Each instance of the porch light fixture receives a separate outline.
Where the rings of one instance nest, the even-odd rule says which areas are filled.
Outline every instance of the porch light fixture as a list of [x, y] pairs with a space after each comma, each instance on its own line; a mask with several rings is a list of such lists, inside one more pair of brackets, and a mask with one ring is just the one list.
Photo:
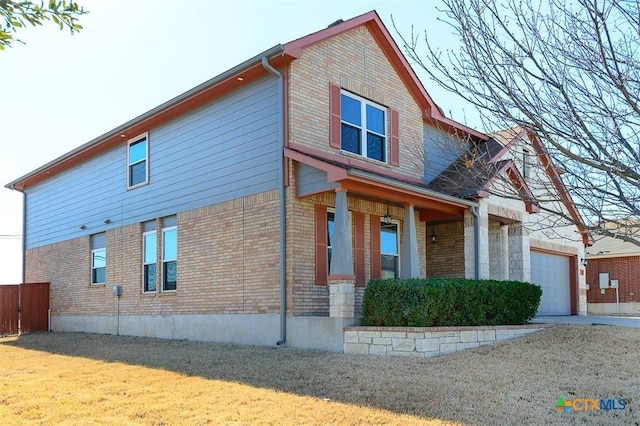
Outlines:
[[385, 215], [383, 218], [384, 223], [388, 225], [389, 224], [391, 224], [392, 219], [389, 212], [389, 204], [387, 200], [387, 210]]
[[584, 267], [586, 267], [588, 264], [588, 260], [585, 258], [581, 258], [581, 262]]
[[81, 224], [80, 229], [83, 230], [87, 229], [86, 225], [82, 225]]
[[437, 241], [437, 237], [435, 233], [435, 226], [432, 226], [432, 231], [430, 239], [431, 243], [436, 243]]

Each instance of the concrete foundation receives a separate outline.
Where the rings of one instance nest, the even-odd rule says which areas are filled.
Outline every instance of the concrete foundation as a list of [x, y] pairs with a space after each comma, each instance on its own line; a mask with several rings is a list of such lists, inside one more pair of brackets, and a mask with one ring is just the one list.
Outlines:
[[628, 303], [620, 303], [619, 306], [615, 303], [588, 303], [587, 309], [589, 315], [614, 315], [618, 314], [629, 315], [640, 315], [640, 302], [630, 302]]
[[[180, 339], [249, 345], [275, 346], [280, 337], [279, 331], [280, 317], [276, 314], [216, 314], [212, 315], [146, 315], [96, 316], [51, 316], [51, 329], [55, 332], [83, 332], [170, 339]], [[355, 325], [356, 319], [303, 316], [287, 316], [287, 341], [285, 346], [306, 349], [322, 350], [341, 353], [343, 349], [343, 327]]]

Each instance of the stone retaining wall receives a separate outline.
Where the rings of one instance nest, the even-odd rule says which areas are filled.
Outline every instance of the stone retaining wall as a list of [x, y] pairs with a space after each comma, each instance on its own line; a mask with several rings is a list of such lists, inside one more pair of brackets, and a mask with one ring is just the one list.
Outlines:
[[450, 354], [463, 350], [504, 341], [530, 334], [554, 326], [549, 324], [531, 324], [533, 325], [511, 326], [448, 327], [344, 327], [344, 353], [395, 356], [413, 356], [429, 358]]

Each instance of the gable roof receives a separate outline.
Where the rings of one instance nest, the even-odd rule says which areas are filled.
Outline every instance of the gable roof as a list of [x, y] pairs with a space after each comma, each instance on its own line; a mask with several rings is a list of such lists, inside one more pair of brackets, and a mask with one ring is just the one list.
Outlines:
[[490, 194], [488, 188], [497, 176], [506, 175], [514, 186], [527, 207], [527, 211], [531, 213], [539, 211], [534, 195], [512, 160], [506, 160], [502, 159], [516, 144], [526, 138], [533, 148], [546, 173], [557, 192], [570, 217], [573, 221], [581, 234], [585, 247], [593, 244], [593, 238], [586, 228], [580, 225], [584, 223], [580, 214], [562, 180], [560, 174], [539, 137], [532, 131], [517, 127], [499, 132], [483, 141], [470, 144], [470, 149], [459, 157], [446, 169], [429, 183], [429, 188], [450, 194], [468, 198], [481, 197], [486, 197]]
[[271, 66], [281, 67], [300, 57], [303, 49], [355, 28], [363, 25], [367, 27], [406, 86], [423, 111], [423, 118], [426, 122], [441, 126], [450, 132], [477, 140], [487, 139], [487, 135], [448, 118], [444, 116], [441, 109], [434, 103], [393, 39], [377, 13], [372, 11], [342, 22], [337, 22], [324, 29], [282, 45], [277, 45], [133, 119], [63, 155], [6, 185], [7, 188], [23, 191], [29, 187], [118, 145], [158, 125], [205, 104], [268, 73], [262, 65], [262, 59], [266, 58]]
[[427, 186], [431, 189], [465, 198], [483, 198], [489, 195], [489, 187], [498, 176], [506, 176], [514, 186], [519, 196], [525, 203], [528, 213], [539, 211], [532, 193], [525, 180], [511, 159], [500, 159], [505, 154], [504, 145], [493, 138], [489, 139], [470, 144], [470, 148], [456, 159], [451, 165], [432, 180]]
[[[622, 239], [607, 236], [603, 236], [594, 242], [587, 253], [587, 258], [590, 259], [624, 257], [635, 256], [640, 256], [640, 246], [633, 243], [621, 240]], [[631, 237], [640, 242], [640, 235], [635, 235]]]
[[437, 106], [422, 84], [375, 10], [363, 14], [343, 22], [337, 21], [327, 28], [292, 41], [284, 45], [284, 53], [293, 58], [299, 58], [303, 49], [321, 42], [337, 35], [353, 29], [362, 25], [366, 26], [403, 82], [422, 109], [423, 120], [432, 124], [440, 126], [453, 133], [470, 137], [475, 140], [487, 139], [487, 135], [444, 116], [441, 108]]

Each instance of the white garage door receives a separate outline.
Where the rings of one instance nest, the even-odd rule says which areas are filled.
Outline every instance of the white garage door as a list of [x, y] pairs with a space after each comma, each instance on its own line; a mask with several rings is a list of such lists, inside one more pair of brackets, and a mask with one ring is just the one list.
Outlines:
[[569, 257], [556, 255], [546, 253], [531, 251], [531, 282], [541, 286], [543, 291], [541, 301], [537, 315], [571, 315], [570, 294], [570, 290]]

